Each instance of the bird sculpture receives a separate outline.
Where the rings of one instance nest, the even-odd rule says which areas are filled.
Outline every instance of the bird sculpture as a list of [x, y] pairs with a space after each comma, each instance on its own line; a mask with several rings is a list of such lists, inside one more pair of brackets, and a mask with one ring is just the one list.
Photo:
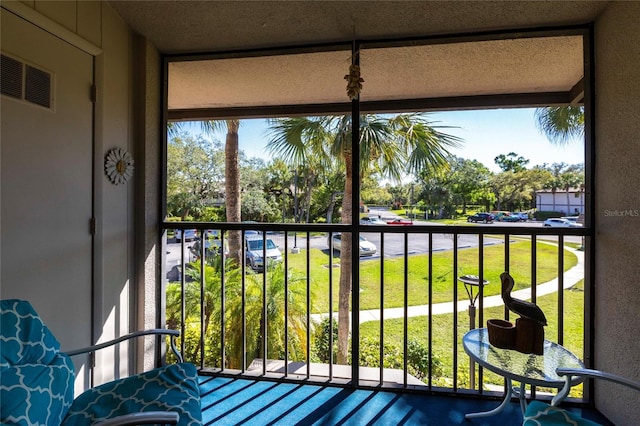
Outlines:
[[518, 299], [512, 298], [510, 294], [515, 284], [513, 279], [508, 272], [503, 272], [500, 276], [502, 285], [501, 289], [502, 299], [509, 310], [523, 317], [537, 322], [545, 326], [547, 325], [547, 320], [542, 310], [534, 303]]

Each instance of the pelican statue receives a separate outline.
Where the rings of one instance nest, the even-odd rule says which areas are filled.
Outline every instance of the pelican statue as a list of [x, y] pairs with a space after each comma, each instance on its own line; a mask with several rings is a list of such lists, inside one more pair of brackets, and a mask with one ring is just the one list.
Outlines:
[[525, 318], [527, 318], [546, 326], [547, 322], [546, 318], [542, 310], [534, 303], [518, 299], [512, 298], [510, 294], [515, 284], [513, 279], [508, 272], [503, 272], [500, 276], [502, 285], [501, 289], [502, 299], [509, 310]]

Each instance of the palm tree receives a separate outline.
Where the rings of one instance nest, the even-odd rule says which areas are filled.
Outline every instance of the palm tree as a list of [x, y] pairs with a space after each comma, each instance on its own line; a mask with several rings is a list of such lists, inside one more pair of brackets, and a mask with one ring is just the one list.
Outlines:
[[[354, 148], [351, 143], [351, 116], [298, 117], [272, 120], [270, 124], [272, 138], [267, 145], [268, 149], [277, 154], [295, 167], [306, 163], [311, 156], [321, 157], [326, 161], [338, 161], [344, 165], [345, 177], [341, 216], [342, 223], [350, 223], [352, 219], [352, 191], [354, 177], [360, 185], [365, 174], [375, 171], [388, 178], [399, 181], [404, 173], [413, 173], [426, 169], [436, 170], [446, 165], [449, 154], [448, 148], [458, 146], [461, 140], [456, 137], [439, 132], [423, 114], [403, 114], [392, 116], [370, 115], [361, 116], [359, 132], [359, 148]], [[338, 364], [346, 364], [348, 359], [349, 313], [352, 284], [352, 244], [350, 238], [342, 241], [340, 256], [340, 273], [338, 319]], [[354, 149], [359, 151], [360, 176], [353, 177], [352, 160]]]
[[580, 165], [572, 165], [567, 167], [565, 171], [561, 174], [560, 179], [561, 184], [566, 193], [567, 207], [567, 214], [569, 215], [573, 213], [571, 210], [570, 193], [572, 189], [580, 188], [584, 183], [584, 173]]
[[[241, 222], [241, 216], [240, 168], [238, 159], [239, 145], [238, 130], [240, 126], [240, 120], [235, 119], [233, 120], [216, 120], [200, 121], [201, 130], [206, 134], [213, 135], [216, 131], [227, 130], [225, 148], [225, 196], [226, 222]], [[240, 231], [228, 231], [229, 257], [234, 261], [236, 265], [240, 265], [241, 255], [241, 235]], [[167, 125], [167, 132], [168, 136], [177, 136], [182, 128], [182, 122], [169, 122]]]
[[[222, 276], [221, 271], [223, 266], [229, 266], [224, 264], [221, 256], [214, 256], [205, 260], [203, 268], [202, 258], [189, 264], [185, 272], [186, 276], [190, 277], [191, 281], [187, 283], [185, 291], [185, 305], [186, 311], [190, 313], [199, 312], [198, 318], [202, 318], [204, 327], [202, 331], [204, 336], [209, 335], [210, 327], [214, 318], [221, 318], [222, 299], [221, 294], [222, 288]], [[225, 284], [241, 282], [238, 273], [239, 269], [227, 267], [225, 278]], [[192, 359], [197, 360], [201, 347], [201, 341], [199, 339], [192, 353]], [[200, 284], [200, 277], [204, 273], [204, 292], [201, 291]], [[219, 323], [214, 320], [215, 327], [217, 332], [213, 335], [220, 335]], [[219, 341], [213, 341], [213, 346], [219, 348]], [[200, 302], [201, 298], [203, 311], [202, 312]], [[169, 300], [167, 300], [167, 307], [169, 307]]]
[[551, 176], [544, 185], [544, 188], [550, 190], [552, 194], [552, 211], [556, 211], [556, 194], [558, 190], [563, 187], [561, 177], [562, 173], [566, 166], [566, 163], [553, 163], [549, 168]]
[[554, 144], [563, 145], [568, 143], [574, 139], [584, 137], [584, 111], [583, 107], [573, 106], [565, 106], [561, 107], [554, 107], [540, 108], [536, 109], [535, 114], [539, 130], [546, 135], [549, 140]]
[[[227, 131], [225, 147], [225, 194], [226, 218], [227, 222], [241, 222], [241, 216], [240, 170], [238, 161], [239, 143], [238, 131], [240, 124], [240, 120], [226, 120], [226, 125]], [[229, 257], [237, 265], [241, 265], [241, 235], [240, 231], [228, 231], [229, 245]], [[219, 122], [207, 122], [210, 123], [221, 123]]]
[[[221, 272], [223, 265], [222, 257], [217, 255], [206, 259], [204, 266], [204, 294], [199, 287], [203, 264], [198, 260], [189, 264], [185, 274], [191, 279], [185, 283], [184, 302], [187, 320], [197, 332], [184, 336], [189, 340], [186, 355], [192, 362], [199, 363], [201, 348], [200, 329], [202, 320], [204, 337], [207, 345], [205, 349], [205, 362], [227, 368], [241, 369], [246, 367], [243, 363], [244, 349], [251, 357], [260, 357], [262, 346], [266, 340], [268, 357], [282, 359], [286, 350], [291, 360], [303, 361], [307, 352], [306, 339], [307, 328], [306, 279], [299, 273], [289, 271], [286, 288], [284, 267], [280, 262], [267, 270], [267, 306], [263, 307], [263, 282], [261, 276], [251, 273], [246, 274], [243, 286], [240, 276], [240, 269], [225, 262], [224, 287]], [[167, 327], [177, 329], [181, 321], [182, 296], [180, 282], [172, 282], [167, 285]], [[225, 365], [220, 358], [221, 318], [224, 318], [225, 342]], [[286, 348], [284, 334], [285, 324], [289, 331]], [[285, 298], [288, 313], [285, 319]], [[266, 321], [267, 327], [266, 336], [263, 327]], [[224, 290], [224, 306], [221, 300]]]

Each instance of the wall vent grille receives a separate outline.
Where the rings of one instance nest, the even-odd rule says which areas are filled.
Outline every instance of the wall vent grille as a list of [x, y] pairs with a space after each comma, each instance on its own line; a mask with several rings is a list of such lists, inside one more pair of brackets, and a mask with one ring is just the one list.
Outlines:
[[25, 90], [25, 100], [45, 107], [50, 109], [51, 103], [51, 75], [46, 72], [28, 65], [26, 67]]
[[1, 70], [0, 79], [1, 93], [4, 95], [48, 108], [52, 107], [52, 80], [51, 73], [24, 63], [5, 55], [1, 55]]
[[1, 54], [0, 77], [0, 92], [4, 95], [19, 99], [23, 99], [23, 94], [22, 90], [23, 86], [23, 64], [17, 60]]

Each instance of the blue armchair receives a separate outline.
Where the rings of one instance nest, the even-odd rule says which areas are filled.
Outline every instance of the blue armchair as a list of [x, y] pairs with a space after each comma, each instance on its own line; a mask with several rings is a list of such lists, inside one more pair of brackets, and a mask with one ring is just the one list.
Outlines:
[[153, 423], [193, 426], [202, 424], [199, 390], [195, 365], [184, 363], [172, 340], [172, 349], [180, 362], [114, 381], [89, 389], [75, 399], [73, 386], [75, 377], [71, 356], [92, 352], [135, 337], [151, 334], [178, 336], [179, 332], [171, 330], [151, 330], [135, 333], [91, 347], [66, 353], [60, 352], [60, 345], [29, 303], [21, 300], [1, 300], [0, 306], [0, 423], [17, 424], [68, 425], [72, 426], [98, 424], [105, 426]]

